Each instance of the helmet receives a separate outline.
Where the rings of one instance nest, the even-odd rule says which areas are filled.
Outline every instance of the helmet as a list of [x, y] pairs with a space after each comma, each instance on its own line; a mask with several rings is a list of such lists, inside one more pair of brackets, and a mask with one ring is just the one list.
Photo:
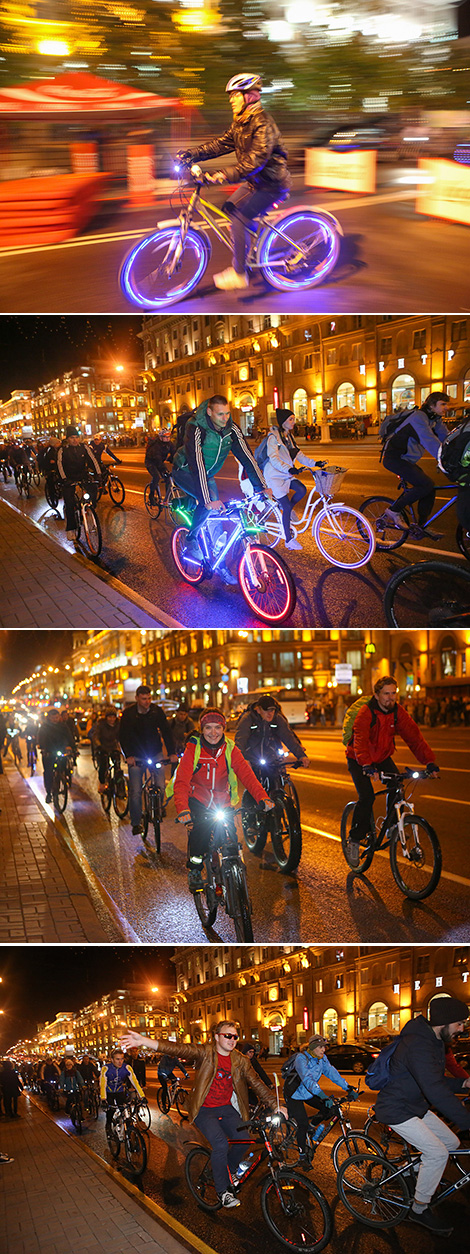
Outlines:
[[253, 74], [242, 73], [233, 76], [228, 82], [225, 89], [227, 93], [238, 92], [243, 93], [253, 91], [261, 91], [262, 81], [259, 75]]

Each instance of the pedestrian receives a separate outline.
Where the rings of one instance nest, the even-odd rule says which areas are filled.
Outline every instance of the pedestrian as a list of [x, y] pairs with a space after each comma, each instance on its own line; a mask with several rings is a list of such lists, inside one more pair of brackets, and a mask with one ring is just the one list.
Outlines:
[[10, 1059], [5, 1059], [0, 1072], [0, 1083], [2, 1090], [6, 1117], [11, 1118], [19, 1118], [18, 1111], [18, 1096], [23, 1090], [23, 1085], [18, 1073], [14, 1068]]

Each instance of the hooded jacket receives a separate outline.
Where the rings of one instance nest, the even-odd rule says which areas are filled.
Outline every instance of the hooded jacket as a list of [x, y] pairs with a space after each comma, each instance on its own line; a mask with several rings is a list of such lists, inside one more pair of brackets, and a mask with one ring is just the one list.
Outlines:
[[198, 503], [209, 507], [211, 502], [208, 479], [215, 477], [222, 468], [229, 453], [233, 453], [237, 461], [241, 463], [252, 485], [258, 490], [266, 488], [266, 483], [240, 429], [230, 418], [223, 431], [217, 431], [207, 414], [207, 399], [196, 410], [186, 424], [183, 447], [177, 450], [173, 462], [175, 470], [189, 468], [194, 481], [195, 492]]
[[[194, 1121], [209, 1092], [217, 1070], [217, 1048], [215, 1042], [209, 1041], [200, 1046], [162, 1041], [155, 1041], [155, 1050], [170, 1057], [178, 1058], [183, 1062], [195, 1063], [196, 1076], [189, 1100], [189, 1121]], [[230, 1056], [233, 1086], [243, 1121], [249, 1119], [248, 1083], [260, 1100], [272, 1110], [277, 1110], [277, 1103], [272, 1091], [266, 1087], [259, 1078], [246, 1057], [235, 1048]]]
[[[222, 807], [230, 806], [231, 802], [226, 755], [226, 743], [225, 736], [211, 751], [207, 748], [202, 738], [196, 735], [189, 740], [176, 772], [174, 783], [174, 796], [177, 813], [187, 810], [189, 799], [194, 798], [207, 807]], [[231, 768], [257, 802], [268, 800], [267, 795], [247, 762], [235, 744], [232, 749]], [[196, 744], [200, 739], [201, 751], [196, 771], [194, 771]]]
[[411, 463], [417, 463], [426, 451], [436, 458], [443, 441], [449, 433], [449, 429], [440, 417], [436, 415], [429, 415], [424, 409], [411, 410], [410, 419], [404, 419], [403, 424], [398, 427], [385, 444], [383, 459], [386, 465], [387, 452], [400, 456]]
[[[362, 766], [383, 762], [395, 753], [395, 730], [401, 736], [419, 762], [424, 765], [435, 761], [434, 753], [421, 734], [417, 725], [401, 705], [396, 705], [396, 722], [393, 709], [389, 711], [383, 711], [374, 695], [371, 701], [364, 705], [355, 718], [352, 738], [346, 750], [346, 757], [355, 759]], [[373, 711], [375, 715], [375, 722], [372, 727]]]
[[414, 1117], [422, 1118], [431, 1107], [462, 1130], [470, 1129], [470, 1109], [462, 1105], [454, 1094], [467, 1091], [462, 1088], [462, 1080], [445, 1077], [445, 1045], [436, 1035], [425, 1017], [420, 1015], [407, 1023], [400, 1034], [397, 1046], [390, 1060], [390, 1077], [386, 1085], [377, 1095], [375, 1106], [377, 1119], [390, 1125], [396, 1125]]
[[226, 172], [228, 181], [247, 180], [255, 186], [272, 186], [276, 189], [290, 186], [290, 179], [287, 166], [287, 156], [278, 127], [271, 115], [265, 112], [260, 103], [255, 103], [247, 107], [240, 116], [234, 119], [230, 127], [219, 137], [191, 150], [192, 160], [195, 162], [230, 153], [235, 152], [237, 165]]
[[240, 750], [244, 757], [258, 765], [260, 757], [265, 758], [267, 762], [274, 761], [279, 757], [279, 748], [281, 743], [299, 760], [305, 756], [305, 751], [299, 739], [289, 725], [281, 710], [277, 708], [272, 722], [267, 723], [256, 710], [253, 702], [241, 717], [236, 728], [235, 739], [235, 744]]

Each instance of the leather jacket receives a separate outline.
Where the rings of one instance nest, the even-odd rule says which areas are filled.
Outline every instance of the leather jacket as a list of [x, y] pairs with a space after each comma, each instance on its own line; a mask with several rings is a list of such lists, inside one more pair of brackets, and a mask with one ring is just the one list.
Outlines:
[[[217, 1071], [217, 1050], [215, 1042], [209, 1041], [203, 1045], [194, 1045], [162, 1041], [155, 1041], [155, 1051], [184, 1061], [194, 1063], [196, 1070], [196, 1076], [189, 1102], [189, 1121], [194, 1121], [209, 1091]], [[259, 1078], [246, 1057], [235, 1049], [230, 1056], [234, 1093], [237, 1097], [241, 1116], [243, 1120], [249, 1119], [248, 1083], [262, 1102], [273, 1110], [277, 1109], [276, 1097]]]
[[237, 163], [235, 168], [226, 171], [228, 182], [247, 181], [255, 186], [289, 187], [290, 181], [287, 165], [287, 153], [283, 145], [279, 130], [273, 118], [257, 103], [247, 107], [240, 116], [234, 119], [231, 125], [223, 135], [191, 150], [192, 160], [195, 162], [235, 151]]

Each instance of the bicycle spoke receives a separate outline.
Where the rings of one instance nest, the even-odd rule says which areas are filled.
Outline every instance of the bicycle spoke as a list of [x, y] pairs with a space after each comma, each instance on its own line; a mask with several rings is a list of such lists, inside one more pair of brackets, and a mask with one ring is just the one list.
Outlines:
[[403, 826], [403, 841], [395, 827], [392, 837], [390, 849], [390, 857], [392, 872], [397, 883], [403, 893], [411, 899], [422, 900], [433, 892], [440, 878], [442, 859], [439, 843], [433, 828], [423, 819], [416, 815], [409, 814], [404, 817]]
[[180, 252], [181, 234], [179, 226], [158, 231], [136, 246], [124, 263], [121, 273], [121, 284], [126, 298], [143, 309], [157, 309], [185, 297], [199, 281], [205, 270], [209, 257], [209, 248], [204, 237], [194, 230], [189, 229]]
[[281, 1243], [297, 1251], [313, 1252], [322, 1250], [330, 1239], [332, 1228], [332, 1217], [328, 1204], [319, 1189], [309, 1180], [293, 1172], [284, 1171], [279, 1173], [276, 1180], [268, 1179], [262, 1190], [261, 1201], [264, 1217], [270, 1229]]

